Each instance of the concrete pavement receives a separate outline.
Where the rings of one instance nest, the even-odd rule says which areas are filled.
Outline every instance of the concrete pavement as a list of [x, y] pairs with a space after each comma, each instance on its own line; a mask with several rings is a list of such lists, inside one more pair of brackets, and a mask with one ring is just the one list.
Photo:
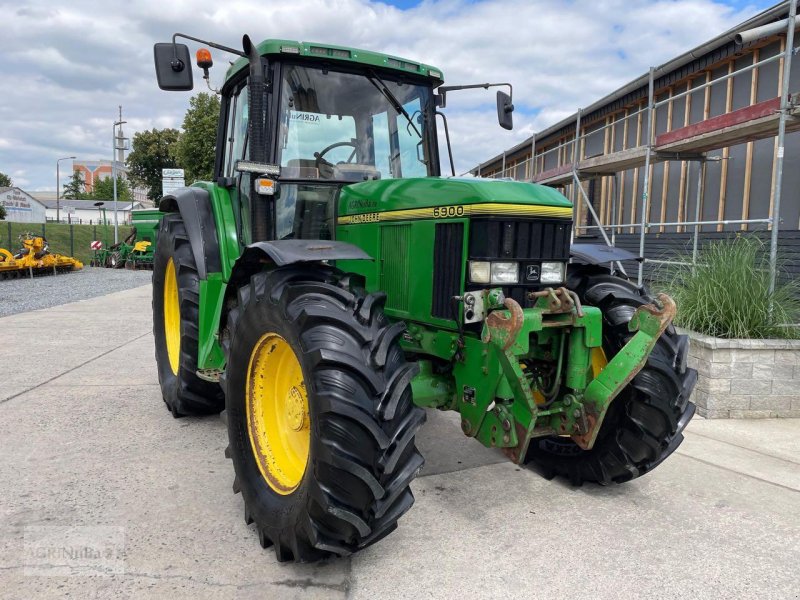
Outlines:
[[[800, 599], [796, 572], [800, 554], [800, 420], [692, 421], [682, 448], [654, 472], [624, 486], [574, 488], [518, 468], [461, 434], [454, 415], [432, 412], [417, 442], [428, 463], [413, 487], [417, 501], [393, 535], [354, 557], [311, 565], [278, 565], [272, 552], [260, 549], [254, 530], [243, 522], [241, 497], [231, 493], [232, 468], [223, 455], [227, 435], [219, 418], [172, 419], [161, 401], [154, 364], [150, 314], [150, 290], [147, 286], [94, 299], [0, 319], [0, 521], [0, 598], [120, 597], [179, 598], [754, 598]], [[121, 551], [109, 576], [57, 576], [51, 560], [35, 552], [35, 534], [66, 526], [104, 529]]]

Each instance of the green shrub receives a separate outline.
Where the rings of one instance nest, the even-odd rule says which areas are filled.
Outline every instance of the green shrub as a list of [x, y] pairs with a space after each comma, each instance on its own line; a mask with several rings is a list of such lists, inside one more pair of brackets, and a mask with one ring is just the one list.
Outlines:
[[[770, 277], [768, 248], [757, 238], [738, 236], [732, 239], [708, 244], [699, 251], [696, 267], [670, 264], [660, 268], [656, 276], [656, 285], [672, 296], [678, 307], [678, 314], [675, 320], [676, 325], [712, 336], [727, 338], [800, 338], [800, 328], [784, 325], [800, 323], [800, 284], [796, 280], [780, 277], [771, 299], [769, 292]], [[691, 254], [674, 257], [676, 261], [691, 263]]]

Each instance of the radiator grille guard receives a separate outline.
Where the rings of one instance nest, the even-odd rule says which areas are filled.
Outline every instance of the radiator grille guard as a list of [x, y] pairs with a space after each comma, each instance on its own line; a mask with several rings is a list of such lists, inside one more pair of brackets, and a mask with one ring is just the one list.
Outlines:
[[[514, 260], [520, 262], [520, 283], [516, 285], [502, 286], [505, 295], [514, 299], [523, 307], [530, 306], [534, 303], [526, 298], [526, 292], [544, 287], [537, 279], [533, 281], [525, 281], [528, 267], [540, 267], [542, 261], [568, 261], [570, 249], [570, 236], [572, 221], [561, 219], [521, 219], [488, 218], [472, 220], [470, 224], [469, 260]], [[471, 290], [490, 287], [486, 284], [472, 284], [467, 281], [466, 289]]]
[[463, 253], [463, 245], [464, 227], [463, 223], [436, 223], [433, 264], [433, 288], [431, 312], [432, 316], [444, 319], [455, 320], [455, 309], [452, 298], [461, 294], [462, 270], [464, 266]]
[[[503, 286], [503, 292], [524, 307], [532, 304], [525, 297], [526, 292], [544, 287], [537, 280], [525, 281], [529, 266], [534, 274], [538, 272], [542, 261], [568, 261], [570, 249], [570, 236], [572, 221], [563, 219], [528, 219], [500, 217], [472, 218], [469, 224], [469, 243], [467, 260], [505, 260], [520, 262], [520, 284]], [[466, 281], [466, 290], [459, 289], [461, 278], [463, 237], [464, 229], [461, 223], [442, 223], [436, 225], [436, 236], [434, 256], [434, 283], [432, 303], [432, 316], [453, 320], [452, 297], [466, 291], [498, 286], [486, 284], [472, 284]]]

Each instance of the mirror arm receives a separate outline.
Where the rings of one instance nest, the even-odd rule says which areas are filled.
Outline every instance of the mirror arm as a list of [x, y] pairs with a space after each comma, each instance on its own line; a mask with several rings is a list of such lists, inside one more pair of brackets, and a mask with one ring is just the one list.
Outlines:
[[[184, 34], [180, 33], [176, 33], [172, 35], [172, 40], [174, 52], [174, 57], [173, 68], [175, 68], [175, 64], [182, 62], [177, 59], [177, 53], [176, 38], [179, 37], [190, 40], [227, 52], [243, 57], [248, 57], [242, 50], [238, 50], [212, 42]], [[180, 68], [175, 70], [181, 70]]]
[[455, 177], [456, 173], [455, 172], [454, 163], [450, 140], [448, 124], [447, 119], [445, 114], [439, 111], [436, 111], [435, 114], [441, 117], [443, 121], [445, 133], [447, 147], [452, 176]]
[[513, 98], [513, 88], [511, 83], [483, 83], [481, 84], [455, 85], [456, 86], [442, 86], [438, 88], [438, 95], [441, 99], [438, 105], [442, 108], [446, 108], [446, 94], [450, 91], [456, 91], [468, 89], [488, 89], [491, 87], [498, 87], [507, 86], [509, 89], [509, 96]]

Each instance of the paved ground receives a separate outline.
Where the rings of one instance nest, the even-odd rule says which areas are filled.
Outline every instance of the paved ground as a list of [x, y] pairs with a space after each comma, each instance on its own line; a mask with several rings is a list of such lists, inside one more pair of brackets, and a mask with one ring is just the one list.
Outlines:
[[[173, 420], [164, 408], [156, 381], [150, 325], [150, 287], [146, 286], [86, 301], [0, 319], [0, 365], [0, 586], [0, 598], [120, 597], [183, 598], [548, 598], [729, 598], [800, 599], [796, 568], [800, 559], [800, 420], [742, 421], [693, 421], [680, 451], [650, 475], [624, 486], [574, 488], [517, 468], [462, 435], [450, 416], [433, 412], [418, 441], [428, 465], [413, 487], [418, 501], [393, 535], [351, 559], [312, 565], [281, 565], [270, 551], [261, 551], [253, 529], [243, 524], [241, 498], [231, 493], [232, 468], [223, 455], [226, 433], [218, 418]], [[81, 534], [89, 551], [110, 550], [103, 565], [122, 574], [57, 576], [59, 564], [79, 564], [87, 554], [52, 554], [53, 541], [67, 525], [72, 545]]]

